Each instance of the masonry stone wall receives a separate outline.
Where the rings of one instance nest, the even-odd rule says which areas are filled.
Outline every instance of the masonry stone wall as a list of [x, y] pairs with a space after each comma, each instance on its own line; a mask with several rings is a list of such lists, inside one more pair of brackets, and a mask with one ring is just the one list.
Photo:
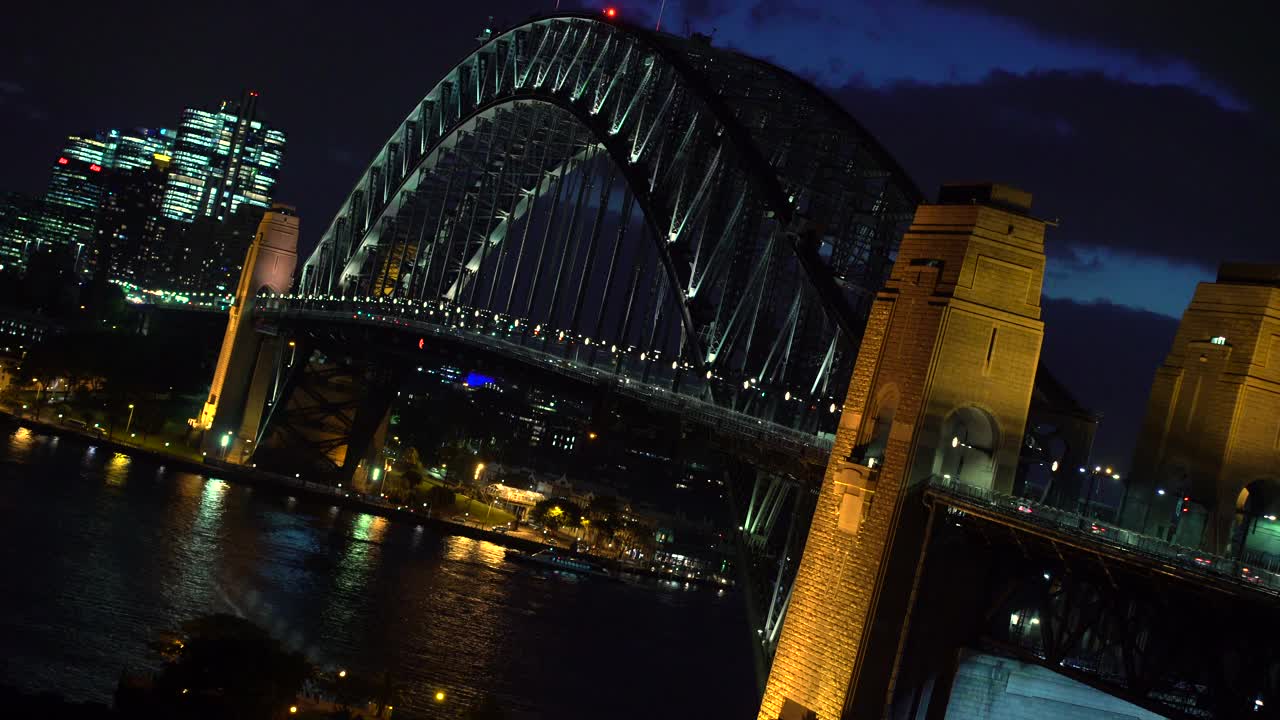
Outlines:
[[1203, 537], [1191, 538], [1179, 527], [1178, 540], [1221, 552], [1227, 548], [1239, 492], [1256, 480], [1280, 480], [1280, 287], [1229, 281], [1200, 284], [1181, 322], [1168, 356], [1156, 372], [1132, 464], [1124, 517], [1126, 524], [1152, 532], [1164, 530], [1177, 510], [1176, 503], [1184, 494], [1209, 515]]
[[[1018, 212], [978, 205], [921, 205], [901, 245], [890, 280], [873, 305], [801, 562], [759, 715], [763, 719], [871, 717], [889, 693], [911, 585], [923, 542], [924, 513], [912, 489], [927, 479], [940, 446], [945, 418], [958, 408], [977, 407], [998, 426], [991, 483], [1000, 488], [1011, 487], [1040, 349], [1039, 298], [1044, 269], [1043, 223]], [[863, 458], [850, 456], [873, 435], [877, 409], [873, 401], [889, 394], [898, 399], [882, 460], [870, 469]]]

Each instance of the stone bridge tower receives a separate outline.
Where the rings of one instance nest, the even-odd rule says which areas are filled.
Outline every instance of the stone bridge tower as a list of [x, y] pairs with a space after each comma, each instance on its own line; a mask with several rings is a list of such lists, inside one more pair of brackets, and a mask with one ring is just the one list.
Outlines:
[[1200, 283], [1182, 318], [1170, 352], [1156, 372], [1132, 467], [1123, 516], [1125, 523], [1181, 544], [1221, 552], [1253, 549], [1270, 554], [1280, 553], [1280, 528], [1273, 519], [1280, 511], [1280, 265], [1223, 264], [1214, 283]]
[[[279, 294], [288, 292], [292, 287], [297, 261], [297, 245], [299, 234], [299, 219], [291, 207], [276, 203], [263, 217], [247, 252], [226, 328], [209, 394], [200, 416], [192, 424], [206, 432], [204, 445], [207, 452], [219, 458], [235, 460], [242, 456], [244, 443], [253, 439], [260, 410], [248, 400], [251, 384], [259, 384], [272, 373], [255, 371], [259, 363], [271, 363], [279, 342], [274, 338], [269, 342], [253, 328], [253, 310], [256, 296], [263, 291]], [[249, 419], [253, 427], [246, 430], [242, 425]], [[224, 445], [223, 438], [227, 432], [233, 433]], [[255, 409], [246, 419], [246, 407]]]
[[988, 185], [944, 186], [937, 205], [920, 205], [902, 244], [888, 284], [876, 297], [863, 340], [760, 711], [760, 720], [868, 720], [881, 717], [890, 693], [909, 616], [913, 581], [923, 555], [926, 512], [920, 495], [930, 478], [1007, 494], [1012, 488], [1043, 336], [1040, 303], [1044, 266], [1044, 222], [1029, 216], [1031, 195], [1007, 186]]

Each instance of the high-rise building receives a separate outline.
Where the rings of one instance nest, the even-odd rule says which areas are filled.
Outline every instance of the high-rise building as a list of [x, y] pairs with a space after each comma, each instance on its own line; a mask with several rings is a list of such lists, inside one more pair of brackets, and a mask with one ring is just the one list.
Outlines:
[[177, 290], [229, 294], [235, 291], [246, 254], [266, 211], [256, 205], [243, 203], [221, 221], [211, 217], [200, 217], [185, 230], [175, 256], [170, 263], [182, 271], [171, 273], [174, 281], [170, 288]]
[[16, 192], [0, 193], [0, 271], [23, 268], [24, 264], [29, 245], [36, 239], [41, 210], [41, 202], [38, 197]]
[[217, 110], [184, 109], [178, 129], [107, 130], [91, 135], [69, 137], [56, 160], [34, 227], [7, 218], [24, 216], [27, 210], [0, 209], [0, 263], [22, 264], [22, 257], [48, 243], [75, 260], [76, 271], [87, 276], [101, 268], [107, 277], [149, 288], [209, 292], [233, 290], [245, 252], [264, 211], [270, 207], [286, 139], [281, 131], [269, 128], [256, 118], [257, 93], [249, 91], [238, 101], [224, 101]]
[[99, 213], [112, 186], [118, 193], [127, 181], [121, 174], [132, 177], [133, 173], [148, 170], [158, 157], [167, 158], [172, 148], [174, 133], [166, 129], [141, 129], [122, 131], [112, 129], [89, 136], [70, 136], [56, 160], [45, 195], [36, 241], [73, 249], [77, 270], [87, 275], [96, 268]]
[[167, 277], [167, 271], [171, 266], [171, 252], [166, 241], [168, 225], [160, 212], [168, 173], [169, 155], [154, 153], [150, 164], [130, 169], [119, 168], [109, 173], [105, 181], [97, 217], [95, 245], [98, 255], [98, 263], [105, 271], [108, 278], [125, 281], [143, 287], [154, 287], [157, 279]]
[[216, 111], [189, 108], [183, 111], [163, 204], [164, 216], [170, 219], [190, 223], [201, 217], [211, 217], [218, 221], [225, 220], [243, 204], [269, 209], [285, 145], [284, 133], [266, 126], [256, 118], [257, 92], [247, 91], [238, 102], [224, 101]]

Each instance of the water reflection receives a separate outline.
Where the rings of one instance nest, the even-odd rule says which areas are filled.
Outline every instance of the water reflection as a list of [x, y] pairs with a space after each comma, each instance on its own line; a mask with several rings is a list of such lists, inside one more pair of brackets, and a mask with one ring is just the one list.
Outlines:
[[127, 478], [130, 465], [132, 460], [131, 457], [122, 453], [116, 452], [112, 456], [108, 461], [103, 469], [105, 482], [110, 486], [117, 488], [124, 486]]
[[[295, 505], [264, 487], [251, 494], [244, 487], [179, 471], [162, 472], [145, 458], [121, 459], [98, 450], [86, 466], [86, 444], [69, 437], [56, 446], [38, 433], [7, 431], [0, 445], [0, 509], [22, 509], [0, 515], [0, 554], [4, 559], [0, 605], [0, 680], [33, 690], [56, 689], [72, 699], [108, 701], [122, 666], [142, 671], [154, 666], [148, 643], [159, 633], [205, 612], [240, 612], [319, 663], [377, 676], [388, 671], [404, 693], [397, 717], [460, 718], [483, 696], [493, 696], [510, 718], [654, 718], [675, 704], [691, 717], [747, 717], [752, 683], [739, 600], [731, 593], [635, 583], [571, 582], [504, 561], [501, 546], [299, 498]], [[583, 661], [600, 642], [608, 645], [608, 662]], [[451, 698], [446, 707], [431, 699], [440, 688]], [[717, 683], [705, 682], [707, 667], [716, 667]]]
[[445, 556], [447, 560], [480, 562], [490, 567], [497, 568], [503, 564], [505, 557], [505, 548], [487, 541], [479, 541], [471, 538], [459, 536], [452, 536], [447, 539], [445, 546]]

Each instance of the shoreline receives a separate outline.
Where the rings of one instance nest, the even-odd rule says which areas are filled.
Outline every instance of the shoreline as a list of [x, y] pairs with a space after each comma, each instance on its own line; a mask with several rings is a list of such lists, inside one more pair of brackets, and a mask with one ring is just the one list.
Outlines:
[[[23, 417], [0, 409], [0, 418], [27, 429], [58, 437], [69, 437], [133, 457], [141, 458], [206, 477], [265, 489], [278, 494], [328, 502], [346, 509], [411, 523], [433, 529], [447, 535], [454, 535], [487, 541], [506, 548], [532, 553], [550, 548], [564, 552], [566, 548], [434, 517], [427, 517], [411, 510], [399, 509], [340, 492], [333, 488], [230, 463], [198, 462], [175, 454], [167, 453], [94, 435], [47, 421]], [[617, 573], [640, 578], [702, 586], [728, 588], [707, 578], [688, 578], [624, 564], [615, 559], [589, 555], [590, 561]]]
[[155, 462], [169, 469], [177, 469], [233, 483], [262, 488], [282, 495], [324, 501], [346, 509], [412, 523], [450, 534], [488, 541], [501, 546], [534, 553], [551, 545], [471, 526], [371, 502], [325, 486], [227, 463], [199, 462], [180, 456], [93, 435], [45, 421], [22, 417], [6, 412], [0, 412], [0, 418], [30, 430], [53, 436], [73, 438], [115, 452]]

